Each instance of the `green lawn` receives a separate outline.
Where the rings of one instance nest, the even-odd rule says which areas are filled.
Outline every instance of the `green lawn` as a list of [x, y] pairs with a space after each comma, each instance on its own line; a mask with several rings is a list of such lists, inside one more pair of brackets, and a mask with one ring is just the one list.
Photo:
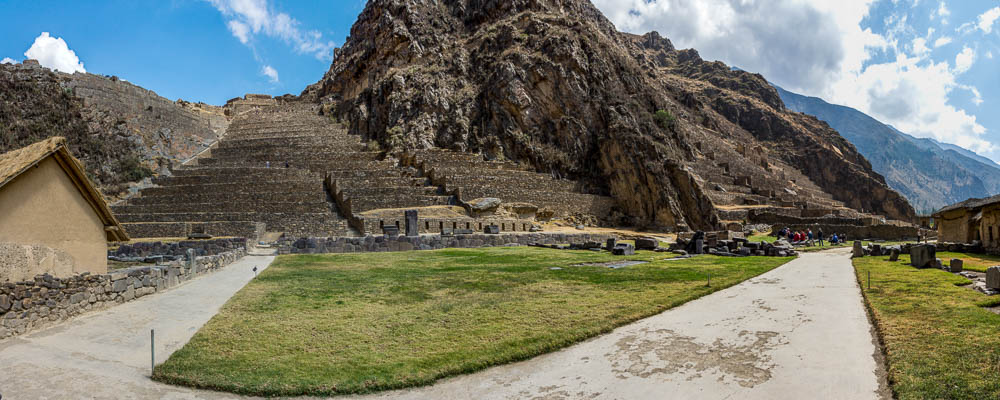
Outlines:
[[[867, 257], [854, 259], [854, 266], [866, 300], [874, 316], [886, 349], [890, 383], [895, 396], [900, 399], [997, 399], [1000, 392], [1000, 316], [979, 306], [1000, 303], [1000, 296], [988, 296], [959, 286], [970, 282], [965, 278], [937, 269], [917, 269], [907, 266], [909, 255], [901, 255], [899, 262], [888, 262], [886, 257]], [[867, 289], [867, 275], [871, 272], [871, 289]]]
[[[443, 377], [474, 371], [552, 351], [670, 308], [773, 269], [792, 258], [701, 256], [684, 260], [665, 261], [673, 255], [645, 252], [628, 258], [653, 262], [619, 269], [573, 264], [624, 259], [604, 253], [519, 247], [515, 248], [460, 249], [420, 252], [283, 256], [241, 291], [180, 350], [155, 369], [154, 380], [252, 395], [325, 395], [366, 392], [426, 384]], [[705, 286], [710, 272], [712, 287]]]
[[963, 260], [963, 269], [972, 271], [985, 272], [988, 267], [1000, 265], [1000, 256], [966, 253], [944, 252], [937, 252], [936, 258], [940, 258], [945, 265], [948, 265], [950, 259], [958, 258]]

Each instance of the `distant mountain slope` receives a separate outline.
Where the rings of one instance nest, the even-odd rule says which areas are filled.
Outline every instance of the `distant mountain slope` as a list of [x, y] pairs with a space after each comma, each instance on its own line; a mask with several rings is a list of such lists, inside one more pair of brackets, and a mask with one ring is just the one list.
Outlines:
[[148, 90], [115, 78], [83, 73], [67, 74], [53, 71], [33, 63], [23, 64], [0, 64], [0, 153], [20, 148], [52, 136], [65, 136], [72, 153], [83, 162], [89, 175], [107, 198], [115, 200], [127, 195], [130, 189], [142, 185], [148, 177], [168, 173], [168, 167], [192, 156], [212, 144], [229, 124], [221, 107], [165, 99]]
[[901, 132], [853, 108], [828, 103], [816, 97], [809, 97], [790, 92], [776, 86], [780, 97], [789, 109], [814, 116], [826, 122], [852, 143], [871, 163], [874, 170], [885, 176], [889, 186], [903, 194], [920, 213], [928, 213], [941, 207], [973, 197], [986, 197], [1000, 192], [1000, 166], [993, 162], [972, 152], [953, 145], [943, 144], [931, 139], [917, 138]]

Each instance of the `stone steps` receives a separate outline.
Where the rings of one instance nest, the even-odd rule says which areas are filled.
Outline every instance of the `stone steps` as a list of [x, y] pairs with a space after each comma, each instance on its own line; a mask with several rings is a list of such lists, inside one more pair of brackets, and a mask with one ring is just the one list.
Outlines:
[[452, 174], [435, 181], [435, 183], [449, 187], [490, 186], [510, 186], [533, 187], [544, 188], [549, 191], [561, 191], [570, 192], [575, 191], [578, 185], [576, 181], [554, 179], [547, 175], [518, 171], [519, 173], [506, 176], [490, 175], [482, 175]]
[[[572, 215], [585, 214], [601, 216], [608, 215], [615, 202], [611, 197], [570, 192], [557, 192], [542, 190], [527, 189], [516, 187], [512, 188], [479, 186], [454, 188], [454, 193], [463, 201], [471, 200], [476, 198], [493, 197], [499, 198], [504, 202], [521, 202], [534, 204], [540, 208], [547, 208], [563, 215]], [[453, 188], [445, 187], [450, 193]]]
[[450, 205], [451, 196], [433, 196], [429, 195], [419, 196], [410, 195], [406, 196], [393, 195], [389, 196], [375, 195], [377, 196], [358, 196], [346, 198], [341, 208], [353, 214], [359, 214], [363, 212], [381, 209], [395, 209]]

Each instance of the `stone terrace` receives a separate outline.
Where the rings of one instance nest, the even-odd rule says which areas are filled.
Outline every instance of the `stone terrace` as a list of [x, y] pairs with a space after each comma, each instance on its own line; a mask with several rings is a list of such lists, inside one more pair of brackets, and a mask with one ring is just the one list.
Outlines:
[[314, 104], [282, 104], [255, 97], [249, 101], [254, 107], [244, 107], [234, 118], [224, 139], [205, 156], [185, 167], [174, 171], [173, 176], [156, 178], [153, 182], [160, 186], [142, 190], [140, 195], [112, 208], [132, 237], [170, 237], [183, 236], [195, 230], [218, 236], [238, 236], [255, 237], [264, 231], [279, 232], [300, 236], [325, 235], [342, 236], [351, 234], [347, 220], [339, 215], [336, 204], [328, 196], [323, 183], [325, 172], [331, 165], [348, 165], [340, 155], [351, 155], [365, 148], [358, 140], [317, 113]]
[[[732, 144], [724, 140], [706, 140], [695, 144], [699, 154], [698, 158], [689, 164], [702, 180], [706, 193], [716, 207], [724, 225], [745, 222], [753, 223], [778, 223], [786, 218], [795, 221], [832, 216], [846, 223], [860, 224], [862, 220], [876, 218], [846, 207], [842, 202], [836, 200], [796, 169], [784, 164], [780, 161], [769, 159], [762, 147], [748, 148], [742, 144]], [[757, 218], [765, 215], [769, 218]]]
[[481, 154], [466, 153], [435, 149], [411, 151], [403, 156], [403, 164], [419, 170], [446, 193], [454, 195], [461, 201], [469, 201], [477, 198], [496, 197], [507, 203], [514, 202], [529, 203], [539, 207], [539, 217], [592, 216], [602, 218], [608, 215], [616, 202], [610, 197], [583, 193], [578, 182], [554, 178], [546, 174], [535, 172], [517, 163], [501, 161], [486, 161]]

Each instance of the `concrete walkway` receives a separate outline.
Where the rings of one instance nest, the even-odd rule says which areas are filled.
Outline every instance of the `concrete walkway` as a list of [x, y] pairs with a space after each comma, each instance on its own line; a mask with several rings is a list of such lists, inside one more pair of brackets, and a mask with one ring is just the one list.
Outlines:
[[620, 328], [608, 334], [547, 355], [469, 375], [448, 379], [429, 387], [384, 393], [362, 398], [395, 399], [818, 399], [872, 399], [887, 395], [880, 364], [873, 359], [876, 349], [847, 248], [820, 253], [808, 253], [781, 267], [729, 289], [702, 298], [650, 318]]
[[165, 399], [236, 398], [222, 393], [198, 391], [156, 383], [150, 380], [150, 328], [156, 329], [156, 363], [161, 363], [188, 341], [201, 326], [214, 316], [226, 301], [252, 279], [254, 266], [263, 271], [275, 257], [248, 256], [218, 271], [198, 278], [166, 292], [152, 295], [102, 311], [89, 314], [50, 328], [0, 342], [0, 395], [5, 399], [120, 399], [124, 398]]

